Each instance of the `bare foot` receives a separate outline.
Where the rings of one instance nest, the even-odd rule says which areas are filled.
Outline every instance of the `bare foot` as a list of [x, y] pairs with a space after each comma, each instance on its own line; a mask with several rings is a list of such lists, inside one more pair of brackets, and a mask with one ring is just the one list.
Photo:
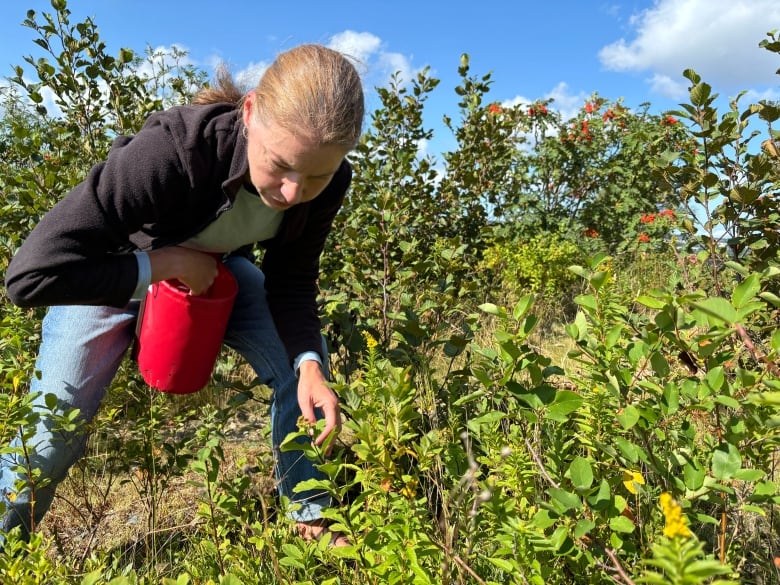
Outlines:
[[304, 540], [311, 541], [319, 541], [324, 538], [328, 538], [329, 546], [334, 547], [343, 547], [352, 545], [345, 535], [339, 532], [334, 532], [329, 529], [329, 521], [322, 519], [310, 521], [297, 523], [297, 529], [299, 534]]

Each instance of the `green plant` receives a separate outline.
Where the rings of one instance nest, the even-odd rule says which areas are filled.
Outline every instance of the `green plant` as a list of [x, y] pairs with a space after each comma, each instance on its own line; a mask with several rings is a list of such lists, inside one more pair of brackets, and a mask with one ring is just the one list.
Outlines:
[[6, 535], [3, 552], [0, 556], [0, 578], [5, 585], [42, 585], [55, 582], [63, 582], [67, 577], [67, 572], [64, 566], [48, 558], [46, 554], [49, 544], [41, 534], [33, 534], [27, 543], [18, 539], [18, 530]]
[[536, 235], [527, 241], [518, 241], [499, 243], [485, 251], [484, 264], [486, 268], [495, 272], [496, 277], [503, 283], [502, 294], [507, 295], [513, 292], [517, 295], [531, 294], [538, 295], [553, 303], [572, 298], [572, 292], [578, 283], [577, 277], [567, 268], [580, 260], [581, 250], [572, 242], [553, 235], [547, 236]]
[[[265, 425], [266, 394], [251, 401], [255, 382], [232, 376], [242, 366], [234, 354], [221, 361], [213, 388], [178, 401], [145, 388], [127, 361], [91, 429], [88, 455], [65, 483], [50, 523], [38, 528], [27, 545], [10, 534], [0, 564], [2, 583], [224, 584], [319, 583], [551, 584], [652, 583], [775, 582], [780, 528], [777, 458], [780, 422], [777, 190], [780, 171], [774, 102], [740, 106], [741, 95], [719, 116], [712, 88], [689, 70], [690, 102], [674, 113], [652, 114], [649, 104], [634, 112], [594, 93], [572, 120], [564, 120], [548, 100], [515, 107], [488, 99], [492, 75], [472, 75], [467, 54], [459, 60], [458, 116], [445, 118], [458, 146], [439, 162], [419, 149], [433, 135], [423, 125], [426, 101], [439, 84], [426, 70], [405, 83], [397, 77], [378, 93], [381, 103], [354, 159], [353, 191], [337, 221], [338, 242], [323, 256], [322, 300], [333, 357], [332, 385], [341, 395], [346, 424], [330, 458], [311, 444], [306, 426], [284, 444], [318, 463], [328, 479], [299, 486], [327, 490], [339, 504], [325, 514], [354, 544], [338, 550], [297, 538], [282, 513], [290, 503], [276, 499]], [[1, 177], [0, 265], [3, 269], [31, 226], [102, 156], [115, 132], [132, 132], [152, 109], [185, 101], [203, 74], [183, 66], [180, 52], [108, 55], [93, 20], [72, 23], [64, 0], [53, 0], [53, 14], [29, 14], [26, 22], [44, 56], [25, 60], [36, 80], [17, 70], [12, 88], [1, 90], [0, 152], [7, 167]], [[14, 451], [8, 441], [47, 414], [32, 411], [26, 380], [33, 374], [40, 313], [11, 307], [0, 297], [0, 455]], [[573, 311], [560, 340], [541, 305], [551, 297]], [[250, 440], [230, 437], [231, 416], [259, 410]], [[43, 87], [54, 89], [56, 109], [44, 107]], [[762, 48], [780, 54], [776, 33], [770, 33]], [[66, 429], [76, 423], [72, 412], [58, 419]]]
[[[682, 104], [683, 109], [674, 113], [691, 124], [695, 148], [665, 153], [657, 172], [688, 210], [688, 230], [695, 235], [690, 245], [706, 252], [715, 290], [719, 292], [728, 285], [719, 281], [720, 268], [727, 259], [738, 260], [751, 270], [760, 271], [777, 264], [778, 239], [780, 214], [776, 195], [780, 165], [777, 146], [778, 132], [772, 126], [780, 117], [779, 104], [765, 100], [740, 108], [744, 92], [729, 102], [729, 111], [720, 115], [717, 105], [718, 94], [694, 71], [689, 69], [683, 73], [691, 84], [689, 90], [690, 103]], [[752, 144], [762, 133], [750, 124], [755, 117], [768, 129], [760, 149], [754, 149]], [[769, 51], [780, 54], [776, 33], [768, 33], [768, 37], [760, 45]]]
[[654, 569], [647, 569], [637, 582], [664, 585], [677, 585], [707, 583], [714, 585], [733, 585], [735, 581], [722, 579], [711, 581], [714, 576], [730, 574], [730, 569], [712, 558], [703, 558], [703, 545], [690, 533], [680, 507], [667, 492], [660, 495], [660, 501], [665, 520], [664, 537], [653, 544], [653, 557], [645, 560], [643, 564]]

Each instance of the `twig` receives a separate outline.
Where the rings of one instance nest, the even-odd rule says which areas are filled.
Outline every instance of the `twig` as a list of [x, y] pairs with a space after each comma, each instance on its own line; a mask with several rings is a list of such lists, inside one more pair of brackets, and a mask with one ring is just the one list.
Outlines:
[[764, 363], [772, 374], [776, 376], [780, 376], [780, 369], [776, 364], [772, 362], [759, 350], [755, 346], [746, 331], [743, 325], [735, 322], [734, 327], [740, 336], [748, 349], [755, 358]]
[[457, 555], [451, 555], [451, 557], [455, 562], [457, 564], [468, 573], [481, 585], [487, 585], [487, 583], [477, 575], [475, 571], [464, 561]]
[[560, 484], [555, 481], [548, 473], [545, 468], [543, 463], [535, 451], [527, 438], [523, 439], [528, 450], [541, 472], [544, 477], [552, 486], [556, 488], [560, 488]]
[[721, 516], [720, 531], [718, 535], [719, 555], [719, 559], [722, 565], [726, 563], [726, 542], [727, 520], [727, 499], [725, 494], [720, 494], [723, 501]]
[[605, 551], [609, 557], [613, 564], [613, 567], [619, 575], [626, 585], [636, 585], [630, 577], [625, 571], [619, 561], [613, 550], [607, 548]]

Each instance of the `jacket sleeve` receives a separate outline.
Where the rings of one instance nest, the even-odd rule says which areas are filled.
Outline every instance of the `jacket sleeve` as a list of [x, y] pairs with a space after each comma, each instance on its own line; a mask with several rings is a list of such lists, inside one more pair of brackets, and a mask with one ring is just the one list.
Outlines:
[[288, 240], [282, 237], [275, 240], [267, 247], [262, 266], [269, 305], [278, 333], [286, 348], [291, 362], [297, 356], [306, 351], [322, 352], [321, 324], [317, 304], [319, 269], [320, 257], [335, 217], [343, 202], [352, 174], [350, 165], [345, 161], [325, 191], [311, 202], [302, 231], [298, 237]]
[[23, 307], [75, 304], [123, 306], [128, 302], [137, 284], [137, 264], [128, 237], [144, 224], [154, 222], [163, 207], [158, 199], [163, 193], [188, 188], [178, 150], [166, 129], [159, 124], [151, 124], [132, 138], [125, 137], [117, 139], [107, 159], [92, 168], [87, 177], [49, 211], [29, 235], [9, 265], [6, 275], [7, 292], [12, 302]]

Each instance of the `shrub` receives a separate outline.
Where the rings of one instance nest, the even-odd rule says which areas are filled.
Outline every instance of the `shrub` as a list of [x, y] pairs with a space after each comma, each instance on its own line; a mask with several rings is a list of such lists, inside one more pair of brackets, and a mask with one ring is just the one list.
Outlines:
[[495, 278], [502, 283], [501, 292], [509, 295], [509, 301], [528, 294], [538, 295], [552, 303], [572, 298], [572, 293], [579, 281], [577, 277], [569, 270], [569, 266], [579, 262], [582, 254], [578, 247], [570, 241], [551, 234], [540, 234], [525, 241], [521, 240], [496, 244], [485, 251], [484, 266], [495, 274]]

